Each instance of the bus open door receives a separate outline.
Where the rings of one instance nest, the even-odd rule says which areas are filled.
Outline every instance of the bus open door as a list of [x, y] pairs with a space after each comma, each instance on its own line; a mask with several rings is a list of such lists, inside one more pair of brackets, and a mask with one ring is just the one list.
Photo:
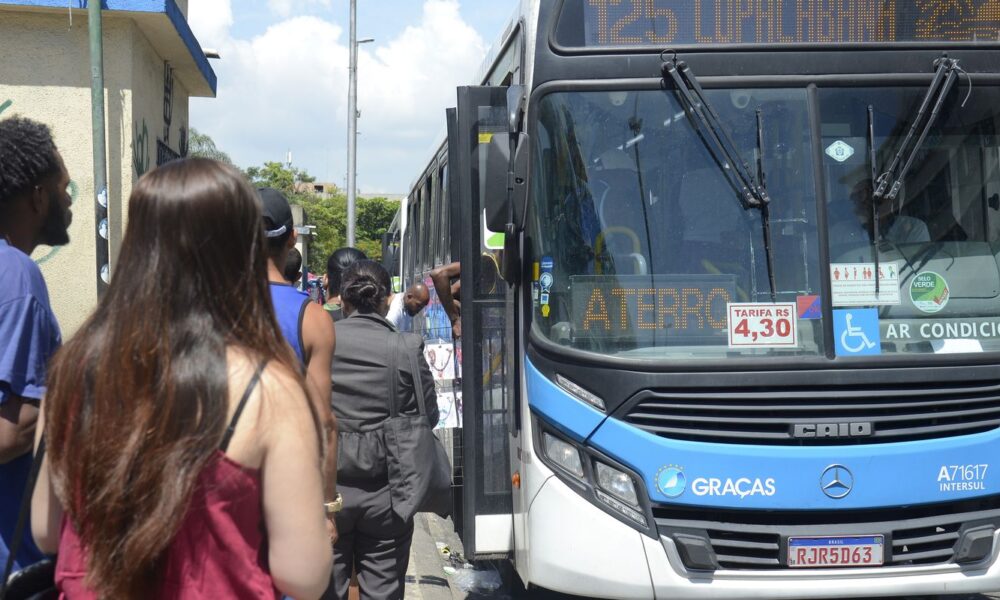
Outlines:
[[452, 255], [458, 257], [461, 264], [461, 337], [455, 350], [460, 355], [463, 427], [460, 452], [456, 452], [456, 473], [461, 476], [462, 489], [456, 505], [455, 524], [463, 541], [467, 557], [480, 559], [510, 557], [514, 547], [513, 508], [511, 492], [511, 436], [516, 434], [512, 411], [517, 393], [512, 310], [514, 293], [500, 275], [504, 235], [486, 227], [487, 149], [493, 135], [509, 133], [506, 87], [460, 87], [458, 91], [458, 108], [448, 111], [448, 132], [451, 218], [454, 244]]

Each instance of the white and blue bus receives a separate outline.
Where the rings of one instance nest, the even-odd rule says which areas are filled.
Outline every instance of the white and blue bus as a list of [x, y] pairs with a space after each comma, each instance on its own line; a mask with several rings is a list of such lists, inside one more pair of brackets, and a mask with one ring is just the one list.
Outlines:
[[[510, 559], [524, 583], [578, 595], [614, 598], [815, 598], [980, 592], [1000, 589], [1000, 429], [1000, 3], [995, 0], [524, 0], [474, 86], [458, 88], [456, 108], [448, 111], [448, 135], [408, 194], [399, 268], [405, 284], [452, 260], [461, 261], [461, 431], [455, 459], [461, 475], [456, 518], [469, 557]], [[427, 333], [440, 326], [416, 322]]]

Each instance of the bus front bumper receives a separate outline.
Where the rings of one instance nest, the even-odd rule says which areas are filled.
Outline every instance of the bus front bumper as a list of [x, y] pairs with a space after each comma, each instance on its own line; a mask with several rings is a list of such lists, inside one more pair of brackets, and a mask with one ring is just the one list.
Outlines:
[[973, 565], [944, 564], [924, 566], [851, 569], [821, 569], [756, 571], [748, 570], [689, 571], [684, 567], [674, 541], [667, 537], [653, 539], [630, 528], [593, 505], [555, 477], [548, 477], [535, 497], [528, 512], [528, 548], [530, 583], [547, 589], [586, 597], [685, 600], [834, 598], [977, 593], [1000, 590], [1000, 565], [997, 560], [1000, 543], [1000, 531], [994, 533], [992, 554], [985, 560]]

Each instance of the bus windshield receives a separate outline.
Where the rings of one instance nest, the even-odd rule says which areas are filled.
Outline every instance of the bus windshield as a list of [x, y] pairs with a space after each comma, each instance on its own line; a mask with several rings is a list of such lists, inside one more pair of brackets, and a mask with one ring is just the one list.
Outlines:
[[[806, 89], [711, 89], [704, 92], [747, 164], [763, 172], [770, 203], [771, 248], [766, 248], [761, 210], [744, 208], [724, 173], [727, 166], [714, 160], [674, 92], [658, 90], [569, 91], [546, 95], [537, 107], [533, 217], [535, 257], [534, 330], [557, 344], [599, 353], [640, 358], [710, 358], [756, 356], [850, 356], [854, 345], [838, 339], [844, 328], [868, 335], [858, 355], [1000, 351], [1000, 141], [997, 136], [1000, 98], [997, 88], [976, 87], [964, 107], [965, 83], [948, 97], [893, 202], [874, 203], [871, 177], [882, 173], [897, 153], [924, 96], [925, 88], [819, 88], [818, 115], [810, 111]], [[763, 153], [758, 157], [757, 110], [763, 124]], [[768, 250], [773, 261], [774, 297], [768, 279]], [[824, 322], [833, 319], [834, 339], [826, 340]], [[830, 279], [830, 299], [822, 298], [822, 279]], [[814, 118], [819, 120], [820, 140], [813, 137]], [[770, 319], [753, 319], [757, 307]], [[869, 105], [873, 135], [869, 140]]]

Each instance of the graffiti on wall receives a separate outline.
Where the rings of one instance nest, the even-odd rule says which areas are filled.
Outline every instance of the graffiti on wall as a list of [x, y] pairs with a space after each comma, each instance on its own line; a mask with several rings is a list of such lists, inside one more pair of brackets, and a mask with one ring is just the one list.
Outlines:
[[172, 149], [170, 145], [170, 133], [173, 115], [173, 97], [174, 79], [172, 67], [165, 60], [164, 65], [163, 108], [163, 133], [162, 138], [157, 139], [157, 161], [155, 165], [159, 166], [187, 155], [186, 146], [187, 145], [185, 128], [181, 127], [181, 138], [178, 144], [179, 152]]
[[145, 119], [142, 120], [141, 131], [138, 122], [134, 122], [133, 143], [133, 166], [138, 177], [144, 175], [149, 168], [150, 164], [149, 135], [147, 125]]
[[[61, 246], [51, 247], [48, 253], [36, 259], [35, 262], [40, 265], [49, 261], [57, 255], [62, 250]], [[68, 187], [68, 192], [70, 195], [72, 205], [77, 200], [79, 188], [76, 182], [71, 180]], [[9, 99], [0, 104], [0, 116], [13, 105], [13, 101]]]
[[173, 110], [173, 88], [174, 82], [173, 71], [168, 62], [164, 61], [164, 86], [163, 109], [163, 133], [162, 140], [165, 145], [170, 146], [170, 131], [172, 120]]
[[157, 166], [160, 166], [166, 163], [180, 158], [180, 155], [161, 140], [157, 140]]
[[189, 144], [188, 131], [186, 127], [182, 125], [179, 130], [180, 136], [179, 134], [178, 150], [181, 157], [187, 157], [189, 152]]

